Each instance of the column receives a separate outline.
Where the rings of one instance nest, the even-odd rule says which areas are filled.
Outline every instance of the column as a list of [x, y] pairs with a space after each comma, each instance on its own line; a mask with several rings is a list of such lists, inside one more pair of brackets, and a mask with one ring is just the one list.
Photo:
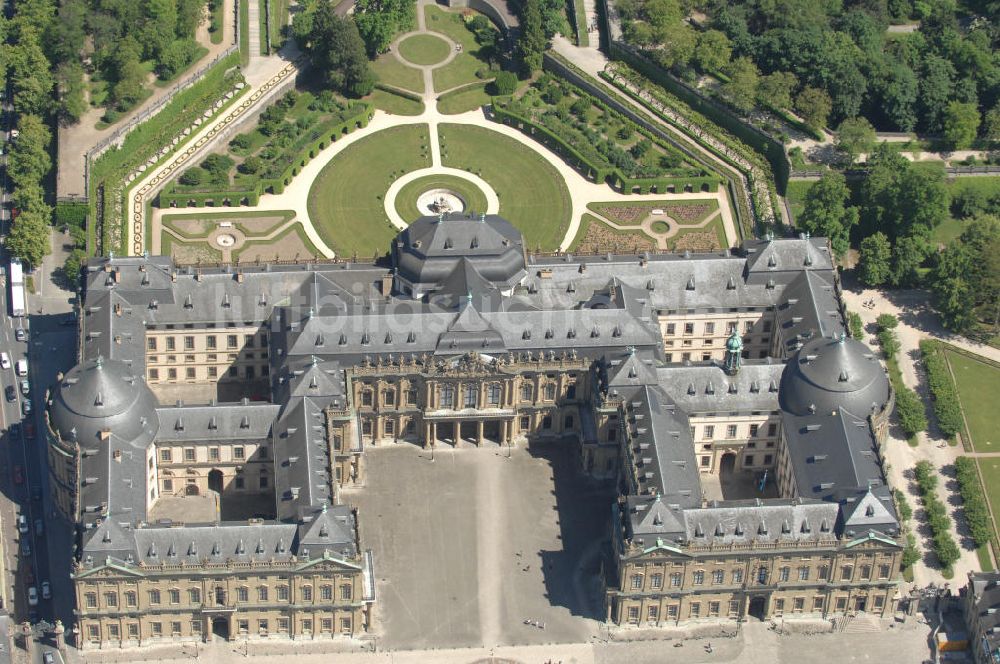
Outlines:
[[437, 438], [436, 431], [436, 423], [432, 422], [430, 425], [430, 445], [435, 447]]
[[484, 439], [484, 421], [480, 420], [477, 423], [477, 439], [476, 446], [482, 446]]

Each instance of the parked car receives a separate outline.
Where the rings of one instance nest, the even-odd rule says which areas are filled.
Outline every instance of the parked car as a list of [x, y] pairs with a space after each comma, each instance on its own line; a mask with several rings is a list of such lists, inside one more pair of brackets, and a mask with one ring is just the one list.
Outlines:
[[23, 557], [27, 557], [31, 556], [31, 546], [29, 537], [23, 537], [20, 542], [20, 552]]
[[23, 568], [24, 581], [28, 585], [34, 585], [35, 581], [35, 576], [32, 567], [30, 563], [22, 563], [21, 567]]
[[19, 327], [15, 329], [15, 336], [16, 340], [22, 342], [26, 341], [26, 337], [27, 337], [25, 329]]
[[21, 403], [22, 414], [26, 416], [32, 412], [32, 405], [30, 399], [25, 398]]
[[5, 369], [11, 369], [11, 364], [10, 359], [8, 353], [2, 352], [0, 355], [0, 368]]
[[28, 520], [25, 515], [22, 514], [17, 516], [17, 523], [18, 531], [22, 534], [27, 534], [29, 530]]
[[9, 385], [5, 387], [5, 396], [8, 402], [13, 402], [16, 398], [16, 391], [13, 385]]
[[42, 598], [47, 600], [51, 598], [51, 591], [49, 581], [43, 581], [41, 584], [41, 592]]
[[40, 518], [36, 518], [34, 522], [34, 528], [36, 537], [40, 537], [44, 536], [44, 520]]
[[13, 477], [15, 484], [20, 485], [24, 483], [24, 479], [23, 470], [22, 466], [18, 465], [13, 465]]
[[39, 602], [38, 593], [36, 586], [30, 586], [27, 593], [29, 606], [37, 606]]
[[28, 375], [28, 365], [27, 360], [23, 359], [19, 359], [15, 364], [16, 374], [20, 377], [24, 377]]
[[30, 394], [30, 384], [28, 379], [23, 379], [20, 383], [20, 390], [22, 395], [27, 396]]

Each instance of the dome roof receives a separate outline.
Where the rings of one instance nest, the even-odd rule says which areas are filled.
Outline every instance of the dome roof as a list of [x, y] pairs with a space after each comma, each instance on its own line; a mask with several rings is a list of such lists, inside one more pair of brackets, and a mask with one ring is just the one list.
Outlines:
[[727, 339], [726, 346], [727, 350], [732, 351], [741, 351], [743, 347], [742, 340], [740, 336], [734, 331], [731, 336]]
[[483, 279], [500, 287], [511, 286], [525, 275], [525, 258], [521, 233], [506, 220], [496, 215], [483, 215], [476, 217], [461, 215], [443, 215], [439, 217], [420, 217], [396, 237], [393, 254], [398, 274], [412, 284], [438, 285], [450, 275], [464, 258]]
[[146, 437], [151, 440], [158, 426], [156, 411], [157, 401], [141, 376], [136, 376], [128, 365], [122, 361], [105, 359], [99, 357], [75, 366], [65, 376], [57, 388], [49, 410], [51, 426], [64, 439], [75, 438], [83, 443], [98, 439], [103, 430], [110, 430], [119, 438], [130, 441]]
[[780, 388], [781, 405], [784, 410], [797, 415], [807, 415], [813, 412], [828, 413], [844, 408], [856, 416], [866, 416], [873, 408], [881, 409], [889, 400], [889, 381], [879, 362], [868, 348], [856, 340], [847, 337], [833, 338], [818, 337], [808, 342], [789, 360], [783, 372]]

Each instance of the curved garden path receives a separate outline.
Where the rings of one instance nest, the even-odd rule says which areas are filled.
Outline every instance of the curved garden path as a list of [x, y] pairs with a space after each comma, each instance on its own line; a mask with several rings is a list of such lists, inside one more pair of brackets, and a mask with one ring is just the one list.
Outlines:
[[[499, 202], [490, 184], [467, 172], [444, 166], [441, 158], [438, 128], [440, 124], [469, 125], [489, 129], [512, 139], [532, 150], [556, 170], [568, 189], [572, 211], [567, 230], [559, 246], [560, 251], [567, 251], [579, 231], [583, 215], [589, 212], [587, 204], [601, 202], [635, 202], [665, 200], [696, 200], [715, 199], [718, 204], [728, 246], [735, 246], [740, 240], [726, 191], [664, 194], [625, 194], [616, 191], [606, 184], [589, 181], [557, 155], [514, 127], [491, 121], [487, 113], [481, 110], [452, 115], [442, 114], [437, 107], [438, 94], [433, 87], [433, 71], [451, 61], [456, 56], [455, 43], [445, 35], [426, 29], [424, 13], [426, 7], [434, 4], [432, 0], [417, 0], [418, 29], [397, 37], [392, 46], [393, 55], [406, 65], [418, 68], [424, 76], [423, 112], [415, 116], [399, 116], [377, 111], [367, 126], [339, 139], [323, 150], [303, 168], [281, 194], [266, 194], [261, 196], [257, 206], [233, 208], [233, 212], [294, 210], [309, 238], [324, 256], [331, 259], [335, 254], [323, 241], [314, 227], [307, 208], [309, 192], [315, 179], [326, 165], [345, 148], [357, 141], [378, 131], [404, 125], [427, 125], [432, 159], [431, 167], [419, 170], [402, 177], [393, 184], [384, 198], [386, 212], [393, 224], [402, 229], [407, 223], [396, 213], [394, 202], [399, 187], [417, 177], [438, 174], [454, 175], [473, 182], [487, 194], [488, 212], [499, 211]], [[434, 65], [417, 65], [405, 59], [399, 52], [399, 43], [409, 37], [421, 34], [432, 35], [442, 39], [451, 45], [448, 57]], [[165, 213], [176, 215], [184, 212], [181, 208], [153, 209], [150, 226], [153, 237], [148, 245], [155, 254], [160, 251], [161, 216]]]
[[428, 176], [437, 175], [447, 175], [468, 181], [477, 186], [485, 196], [487, 203], [486, 214], [498, 214], [500, 206], [499, 198], [491, 186], [479, 176], [460, 169], [447, 167], [435, 162], [434, 166], [409, 172], [394, 181], [387, 191], [384, 197], [384, 208], [387, 216], [394, 226], [402, 230], [408, 226], [408, 222], [404, 220], [398, 212], [395, 203], [396, 196], [404, 186], [415, 180]]

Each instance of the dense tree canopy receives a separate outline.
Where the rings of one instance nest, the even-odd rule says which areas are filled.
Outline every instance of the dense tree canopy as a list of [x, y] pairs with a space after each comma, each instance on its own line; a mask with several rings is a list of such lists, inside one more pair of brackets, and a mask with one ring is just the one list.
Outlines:
[[324, 75], [330, 86], [346, 94], [363, 97], [373, 90], [376, 79], [368, 59], [365, 46], [354, 20], [336, 15], [332, 3], [326, 0], [319, 0], [310, 10], [296, 15], [293, 24], [293, 31], [298, 42], [309, 56], [313, 66]]
[[813, 234], [828, 237], [836, 257], [844, 256], [849, 247], [849, 237], [851, 229], [858, 221], [858, 209], [847, 205], [851, 195], [844, 176], [834, 171], [823, 177], [810, 187], [806, 195], [804, 211], [797, 220], [797, 226]]
[[359, 33], [364, 42], [369, 55], [374, 56], [387, 50], [394, 36], [399, 32], [407, 30], [415, 23], [415, 0], [356, 0], [354, 18]]
[[1000, 327], [1000, 219], [993, 216], [982, 216], [972, 220], [957, 241], [950, 244], [938, 255], [929, 281], [935, 298], [935, 304], [945, 326], [954, 331], [964, 333], [970, 332], [982, 321], [989, 325], [994, 335]]

